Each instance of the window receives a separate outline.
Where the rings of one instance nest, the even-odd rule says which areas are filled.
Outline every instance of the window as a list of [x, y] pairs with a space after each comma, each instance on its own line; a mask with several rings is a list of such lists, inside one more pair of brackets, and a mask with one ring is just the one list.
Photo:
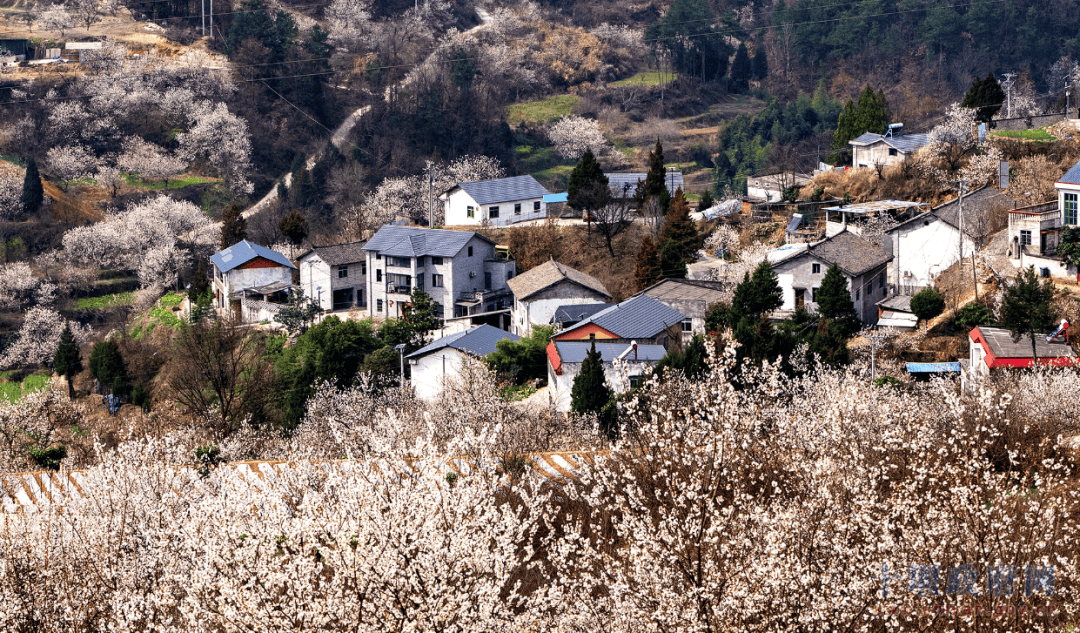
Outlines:
[[812, 301], [816, 303], [817, 301], [817, 296], [819, 289], [818, 287], [814, 287], [813, 289], [812, 287]]
[[883, 271], [879, 273], [878, 282], [878, 288], [881, 289], [884, 287], [885, 279], [885, 272]]
[[499, 206], [490, 206], [489, 209], [489, 219], [495, 219], [499, 217]]
[[387, 266], [402, 267], [407, 268], [411, 267], [410, 259], [408, 258], [387, 256], [386, 260], [387, 262]]
[[1064, 193], [1064, 223], [1070, 225], [1075, 225], [1078, 223], [1077, 218], [1078, 196], [1074, 193]]
[[366, 262], [361, 262], [360, 264], [361, 270], [360, 268], [360, 273], [362, 276], [366, 276], [367, 272], [366, 267], [367, 269]]
[[470, 218], [474, 218], [475, 216], [475, 207], [471, 206], [467, 206], [467, 217]]
[[819, 263], [813, 263], [812, 266], [812, 273], [815, 274], [820, 274], [821, 270], [820, 271], [821, 267]]
[[432, 274], [432, 288], [444, 287], [444, 276], [440, 274]]
[[472, 257], [473, 255], [473, 248], [472, 246], [468, 246], [467, 251], [467, 255], [468, 257]]
[[538, 213], [541, 209], [541, 202], [539, 201], [534, 201], [533, 206], [533, 211]]
[[520, 215], [521, 213], [521, 204], [519, 203], [515, 203], [514, 207], [514, 211], [515, 215]]
[[490, 272], [485, 272], [484, 277], [485, 289], [490, 290], [492, 286], [492, 276]]
[[337, 274], [338, 278], [348, 278], [348, 265], [339, 265], [337, 268]]
[[637, 375], [633, 376], [629, 376], [629, 383], [630, 389], [636, 389], [640, 387], [643, 381], [641, 375]]
[[382, 270], [377, 268], [376, 273], [376, 281], [382, 282]]
[[434, 265], [443, 265], [443, 257], [438, 257], [432, 256], [431, 259], [431, 264]]
[[596, 335], [595, 332], [593, 332], [589, 334], [589, 340], [591, 340], [592, 341], [596, 339]]
[[382, 257], [381, 253], [377, 253], [376, 256], [376, 260], [381, 260], [382, 258]]
[[685, 333], [692, 332], [692, 320], [688, 318], [681, 321], [681, 331]]
[[856, 300], [860, 300], [860, 290], [858, 289], [856, 289], [856, 294], [855, 298]]
[[438, 316], [436, 317], [442, 319], [444, 314], [444, 309], [443, 305], [437, 302], [433, 302], [434, 313]]
[[378, 298], [377, 303], [377, 312], [382, 312], [383, 310], [383, 300]]
[[1020, 230], [1020, 243], [1023, 245], [1030, 245], [1032, 242], [1032, 236], [1030, 230]]
[[897, 156], [898, 154], [897, 150], [894, 148], [890, 148], [889, 151], [889, 156]]

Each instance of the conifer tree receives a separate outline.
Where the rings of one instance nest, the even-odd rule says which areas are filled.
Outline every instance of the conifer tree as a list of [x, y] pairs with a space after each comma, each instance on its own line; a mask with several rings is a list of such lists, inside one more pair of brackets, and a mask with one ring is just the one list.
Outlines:
[[910, 302], [911, 309], [918, 319], [925, 322], [936, 317], [942, 313], [946, 307], [944, 299], [939, 292], [932, 286], [923, 289], [914, 295]]
[[971, 85], [960, 106], [967, 108], [977, 108], [976, 120], [984, 122], [992, 120], [1004, 103], [1006, 96], [995, 77], [992, 70], [985, 79], [976, 78]]
[[659, 243], [664, 244], [669, 241], [674, 242], [682, 259], [686, 262], [693, 262], [702, 244], [702, 239], [689, 215], [689, 206], [680, 187], [676, 191], [669, 205], [669, 211], [666, 216], [660, 235]]
[[596, 349], [594, 340], [582, 363], [579, 375], [575, 377], [571, 391], [571, 411], [580, 414], [596, 414], [599, 418], [601, 429], [610, 437], [617, 432], [613, 427], [610, 411], [605, 411], [612, 398], [612, 391], [605, 381], [602, 359], [601, 355]]
[[839, 331], [845, 335], [853, 334], [861, 327], [847, 283], [839, 267], [834, 263], [828, 268], [819, 288], [815, 299], [820, 317], [834, 322]]
[[221, 242], [221, 250], [225, 249], [245, 239], [246, 239], [246, 219], [243, 217], [242, 212], [234, 202], [229, 208], [222, 213]]
[[611, 197], [608, 178], [603, 172], [591, 149], [586, 149], [579, 162], [572, 171], [569, 177], [567, 188], [568, 204], [577, 211], [587, 212], [596, 210], [607, 204]]
[[756, 50], [756, 52], [752, 59], [752, 77], [756, 80], [764, 80], [768, 75], [768, 64], [766, 52], [764, 46], [759, 45]]
[[662, 145], [658, 138], [654, 149], [650, 154], [650, 167], [644, 182], [640, 186], [637, 195], [642, 206], [650, 198], [655, 197], [660, 205], [661, 210], [667, 214], [670, 196], [667, 186]]
[[209, 292], [210, 287], [208, 277], [205, 271], [203, 261], [200, 259], [193, 276], [192, 284], [188, 292], [188, 296], [192, 304], [196, 303], [197, 301]]
[[848, 142], [866, 132], [884, 134], [887, 130], [891, 116], [883, 91], [874, 92], [868, 84], [859, 96], [857, 104], [849, 100], [845, 106], [839, 117], [834, 135], [832, 160], [837, 161], [839, 156], [848, 155]]
[[1016, 279], [1006, 288], [1000, 314], [1002, 324], [1010, 330], [1015, 340], [1027, 335], [1031, 340], [1033, 357], [1037, 360], [1036, 333], [1049, 331], [1055, 326], [1056, 314], [1053, 304], [1055, 293], [1054, 285], [1049, 281], [1041, 284], [1032, 266], [1018, 273]]
[[763, 261], [755, 268], [753, 275], [745, 274], [743, 281], [739, 283], [734, 292], [731, 309], [732, 313], [741, 317], [751, 317], [755, 320], [777, 309], [783, 305], [782, 292], [775, 272], [768, 261]]
[[78, 345], [69, 324], [65, 324], [53, 361], [53, 367], [56, 372], [66, 378], [68, 384], [69, 398], [74, 400], [73, 377], [83, 369]]
[[752, 76], [752, 70], [751, 63], [746, 46], [743, 42], [739, 46], [730, 68], [729, 89], [732, 93], [740, 94], [745, 93], [749, 88], [749, 82]]
[[36, 162], [35, 158], [30, 158], [27, 164], [21, 197], [21, 201], [24, 213], [28, 215], [36, 214], [41, 208], [44, 202], [44, 191], [39, 171]]
[[687, 265], [685, 260], [677, 243], [674, 240], [670, 239], [663, 243], [659, 252], [659, 265], [663, 278], [685, 278], [687, 274]]
[[638, 290], [642, 290], [659, 281], [662, 277], [662, 270], [659, 263], [659, 255], [657, 247], [651, 236], [646, 235], [643, 239], [636, 259], [635, 278]]

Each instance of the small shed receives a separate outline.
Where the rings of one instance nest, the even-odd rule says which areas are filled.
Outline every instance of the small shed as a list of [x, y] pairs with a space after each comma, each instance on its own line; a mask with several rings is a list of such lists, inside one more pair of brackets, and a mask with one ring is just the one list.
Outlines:
[[911, 309], [910, 305], [911, 297], [904, 295], [894, 295], [877, 302], [879, 316], [877, 326], [882, 327], [889, 327], [904, 331], [912, 331], [917, 328], [918, 318]]
[[1038, 358], [1032, 355], [1032, 342], [1026, 335], [1015, 340], [1010, 331], [1003, 328], [976, 326], [969, 334], [969, 360], [973, 373], [989, 374], [991, 370], [999, 369], [1032, 367], [1036, 364], [1055, 366], [1076, 366], [1080, 363], [1075, 353], [1066, 341], [1041, 334], [1035, 335], [1035, 352]]

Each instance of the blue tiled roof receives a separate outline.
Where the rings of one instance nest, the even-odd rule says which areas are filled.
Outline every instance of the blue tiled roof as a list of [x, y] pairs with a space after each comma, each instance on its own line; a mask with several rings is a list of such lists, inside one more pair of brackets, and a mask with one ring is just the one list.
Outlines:
[[564, 331], [566, 333], [593, 323], [620, 338], [629, 339], [652, 339], [671, 326], [687, 318], [684, 314], [647, 295], [640, 295], [606, 309]]
[[227, 272], [256, 258], [261, 257], [289, 268], [297, 268], [285, 256], [273, 250], [250, 242], [243, 240], [215, 254], [211, 258], [212, 263], [222, 272]]
[[476, 356], [482, 357], [495, 351], [497, 342], [506, 339], [517, 341], [520, 337], [511, 333], [486, 324], [482, 324], [461, 332], [444, 337], [407, 356], [409, 358], [419, 357], [447, 347], [467, 352]]
[[[554, 344], [560, 360], [564, 363], [582, 363], [592, 346], [592, 341], [555, 341]], [[623, 358], [629, 361], [639, 361], [656, 362], [662, 359], [667, 352], [662, 345], [646, 345], [638, 344], [636, 355], [633, 351]], [[629, 343], [602, 343], [598, 342], [594, 345], [601, 356], [602, 362], [609, 363], [629, 348]]]
[[453, 257], [475, 236], [489, 242], [491, 241], [473, 232], [445, 230], [403, 226], [385, 225], [364, 245], [363, 250], [377, 252], [384, 255], [399, 257], [416, 257], [428, 255], [434, 256]]
[[568, 304], [559, 306], [555, 311], [550, 323], [563, 322], [577, 322], [591, 317], [599, 312], [611, 307], [614, 304], [608, 303], [595, 303], [591, 304]]
[[958, 373], [962, 370], [959, 362], [920, 363], [907, 362], [906, 365], [908, 373], [950, 373], [948, 372]]
[[1080, 162], [1078, 162], [1069, 169], [1064, 175], [1059, 178], [1057, 182], [1068, 184], [1075, 184], [1080, 185]]
[[550, 193], [530, 175], [462, 183], [456, 185], [467, 192], [472, 199], [481, 205], [540, 198]]

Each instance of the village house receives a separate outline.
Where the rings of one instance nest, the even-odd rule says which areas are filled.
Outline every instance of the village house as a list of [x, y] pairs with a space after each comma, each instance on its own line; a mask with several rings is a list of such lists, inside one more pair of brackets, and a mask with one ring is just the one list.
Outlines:
[[387, 225], [382, 227], [362, 248], [366, 257], [367, 300], [369, 313], [376, 318], [400, 317], [414, 289], [421, 290], [430, 295], [436, 304], [441, 318], [450, 319], [476, 314], [510, 309], [511, 294], [506, 282], [516, 273], [515, 263], [497, 250], [494, 242], [474, 232]]
[[792, 172], [778, 172], [774, 173], [747, 177], [747, 198], [752, 201], [776, 202], [781, 200], [785, 189], [795, 186], [804, 187], [810, 183], [812, 179], [811, 175]]
[[449, 226], [491, 225], [504, 226], [523, 221], [545, 218], [547, 214], [544, 197], [551, 194], [530, 175], [489, 180], [459, 183], [439, 196], [444, 206], [445, 224]]
[[852, 167], [870, 167], [890, 165], [901, 162], [907, 157], [912, 155], [919, 149], [929, 144], [928, 134], [905, 134], [903, 130], [903, 123], [890, 125], [888, 131], [884, 134], [865, 133], [848, 142], [852, 150]]
[[347, 310], [356, 308], [364, 311], [367, 307], [366, 296], [367, 257], [363, 247], [365, 242], [360, 241], [335, 245], [314, 247], [297, 257], [300, 276], [300, 285], [306, 296], [327, 312]]
[[614, 303], [585, 303], [583, 304], [576, 303], [561, 305], [557, 307], [549, 323], [555, 327], [555, 331], [557, 332], [577, 324], [608, 308], [613, 307]]
[[783, 296], [782, 312], [792, 312], [802, 306], [813, 313], [817, 311], [816, 298], [824, 275], [832, 264], [836, 264], [844, 277], [853, 300], [856, 312], [862, 322], [866, 324], [875, 324], [878, 318], [877, 303], [888, 294], [886, 281], [887, 265], [892, 258], [884, 249], [850, 232], [844, 232], [797, 251], [792, 255], [773, 264]]
[[696, 335], [705, 335], [705, 318], [708, 310], [713, 304], [726, 302], [723, 282], [680, 279], [665, 279], [641, 291], [638, 295], [647, 295], [682, 313], [685, 317], [680, 326], [684, 343], [689, 342]]
[[666, 349], [674, 346], [681, 349], [683, 323], [687, 317], [681, 312], [645, 295], [640, 295], [605, 309], [582, 321], [553, 335], [552, 341], [591, 341], [628, 344], [634, 342], [639, 344], [659, 345]]
[[824, 208], [826, 223], [825, 236], [830, 237], [846, 231], [862, 236], [877, 236], [897, 224], [917, 216], [929, 204], [910, 201], [890, 200], [886, 199], [852, 204], [842, 204]]
[[512, 331], [523, 336], [531, 335], [533, 325], [546, 325], [550, 323], [558, 307], [569, 304], [591, 304], [607, 302], [613, 298], [600, 281], [591, 276], [551, 260], [510, 279], [507, 283], [513, 294]]
[[431, 401], [440, 397], [446, 387], [455, 383], [459, 377], [466, 358], [470, 357], [479, 359], [496, 351], [496, 344], [502, 340], [516, 341], [521, 338], [516, 335], [488, 325], [482, 324], [457, 333], [440, 338], [406, 357], [411, 369], [411, 383], [415, 393], [422, 400]]
[[[989, 375], [992, 370], [1007, 368], [1027, 368], [1036, 365], [1036, 359], [1032, 354], [1032, 344], [1029, 336], [1022, 336], [1016, 341], [1008, 329], [994, 327], [978, 326], [969, 332], [969, 368], [975, 374]], [[1080, 363], [1065, 337], [1061, 336], [1063, 330], [1067, 330], [1067, 323], [1049, 336], [1037, 333], [1035, 339], [1035, 348], [1038, 364], [1056, 366], [1075, 366]]]
[[1062, 229], [1066, 226], [1078, 226], [1078, 200], [1080, 196], [1080, 161], [1073, 166], [1054, 183], [1058, 200], [1012, 210], [1009, 215], [1009, 232], [1010, 258], [1017, 261], [1020, 268], [1034, 267], [1042, 277], [1077, 278], [1077, 269], [1064, 263], [1057, 254], [1057, 247], [1060, 242]]
[[[643, 172], [614, 172], [605, 174], [608, 179], [609, 187], [613, 196], [621, 197], [625, 191], [632, 198], [635, 194], [639, 183], [644, 182], [648, 174]], [[669, 170], [665, 175], [665, 182], [669, 195], [674, 196], [676, 190], [684, 186], [683, 172]]]
[[[663, 345], [585, 341], [552, 341], [547, 347], [549, 398], [558, 412], [567, 412], [571, 410], [571, 394], [575, 378], [580, 374], [583, 361], [594, 343], [596, 351], [600, 354], [606, 383], [615, 394], [623, 393], [639, 385], [650, 374], [651, 370], [667, 353]], [[621, 361], [620, 366], [615, 363], [616, 359]]]
[[893, 295], [877, 302], [878, 316], [877, 327], [882, 328], [888, 327], [903, 331], [915, 331], [918, 324], [918, 318], [910, 307], [911, 295]]
[[287, 302], [289, 291], [293, 288], [292, 275], [296, 267], [282, 254], [268, 248], [243, 240], [213, 255], [210, 259], [213, 268], [211, 284], [214, 295], [214, 305], [220, 312], [230, 309], [245, 322], [258, 322], [271, 319], [278, 305]]

